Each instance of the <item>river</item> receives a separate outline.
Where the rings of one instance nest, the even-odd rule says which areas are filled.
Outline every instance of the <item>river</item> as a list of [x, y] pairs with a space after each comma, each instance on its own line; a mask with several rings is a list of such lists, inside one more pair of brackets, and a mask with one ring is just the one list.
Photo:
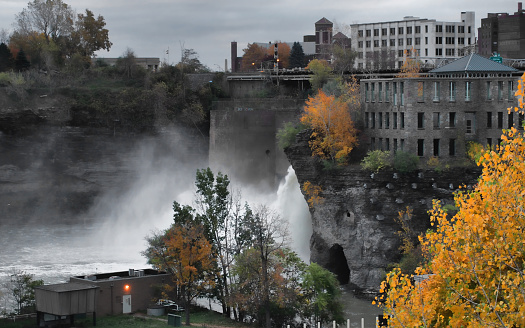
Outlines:
[[[45, 224], [34, 221], [27, 223], [11, 223], [2, 225], [0, 231], [0, 283], [8, 281], [11, 274], [17, 270], [22, 270], [33, 275], [35, 279], [42, 279], [45, 284], [64, 282], [71, 276], [117, 271], [125, 271], [131, 268], [140, 269], [149, 267], [140, 252], [147, 247], [144, 238], [154, 230], [168, 228], [172, 219], [171, 203], [157, 210], [154, 214], [141, 212], [141, 216], [135, 214], [140, 209], [134, 209], [133, 201], [128, 200], [126, 202], [130, 208], [118, 217], [100, 218], [96, 220], [79, 218], [64, 221], [73, 223], [63, 223]], [[269, 200], [289, 222], [292, 240], [292, 246], [305, 261], [309, 259], [309, 237], [312, 233], [308, 209], [300, 190], [294, 172], [290, 169], [273, 200]], [[361, 327], [361, 318], [365, 318], [365, 327], [374, 327], [375, 317], [380, 311], [368, 301], [355, 298], [350, 290], [342, 286], [345, 314], [351, 321], [351, 327]], [[5, 293], [0, 299], [0, 309], [10, 307]], [[136, 217], [152, 216], [156, 219], [140, 220], [135, 218]], [[182, 194], [181, 199], [187, 199], [188, 195]]]

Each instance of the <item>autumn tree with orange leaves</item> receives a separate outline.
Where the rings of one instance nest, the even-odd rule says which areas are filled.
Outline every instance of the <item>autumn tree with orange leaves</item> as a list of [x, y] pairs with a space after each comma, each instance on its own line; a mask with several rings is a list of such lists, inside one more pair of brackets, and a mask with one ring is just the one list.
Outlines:
[[247, 48], [243, 49], [244, 53], [242, 58], [241, 67], [242, 71], [251, 71], [260, 70], [261, 66], [267, 55], [267, 50], [255, 43], [247, 44]]
[[322, 159], [328, 160], [340, 164], [345, 164], [350, 153], [358, 144], [357, 131], [354, 125], [351, 115], [352, 110], [359, 107], [358, 84], [354, 79], [349, 82], [344, 84], [343, 91], [339, 97], [332, 95], [327, 95], [324, 91], [319, 90], [318, 94], [313, 97], [309, 97], [307, 101], [302, 115], [300, 121], [308, 126], [312, 129], [311, 139], [309, 145], [312, 151], [312, 156], [317, 156]]
[[[482, 174], [474, 190], [461, 189], [455, 195], [455, 203], [459, 211], [450, 218], [443, 209], [439, 201], [434, 201], [433, 208], [430, 212], [435, 231], [428, 232], [421, 241], [428, 263], [415, 271], [416, 276], [402, 274], [398, 268], [388, 274], [381, 287], [384, 294], [379, 304], [391, 317], [388, 327], [525, 327], [525, 321], [525, 177], [525, 140], [524, 135], [513, 128], [503, 132], [501, 145], [497, 149], [485, 151], [477, 163], [482, 167]], [[525, 74], [521, 79], [516, 94], [519, 98], [519, 108], [509, 109], [523, 112]]]
[[149, 263], [159, 270], [171, 273], [174, 286], [166, 284], [166, 289], [169, 290], [176, 287], [179, 294], [184, 301], [185, 307], [185, 319], [186, 325], [190, 325], [190, 305], [193, 300], [200, 296], [215, 284], [214, 276], [214, 271], [216, 267], [211, 244], [204, 236], [204, 229], [202, 225], [174, 225], [162, 234], [157, 234], [147, 238], [149, 245], [148, 249], [143, 253], [147, 257]]
[[[287, 43], [277, 42], [279, 43], [275, 43], [278, 45], [278, 50], [279, 68], [288, 68], [289, 66], [289, 62], [290, 54], [291, 50], [289, 45]], [[268, 49], [267, 52], [268, 57], [266, 58], [271, 58], [273, 59], [275, 49], [275, 45], [276, 44], [271, 44]]]
[[400, 68], [400, 71], [397, 77], [402, 78], [414, 78], [419, 76], [420, 70], [420, 62], [418, 58], [416, 50], [412, 48], [413, 49], [404, 49], [404, 59], [403, 64]]

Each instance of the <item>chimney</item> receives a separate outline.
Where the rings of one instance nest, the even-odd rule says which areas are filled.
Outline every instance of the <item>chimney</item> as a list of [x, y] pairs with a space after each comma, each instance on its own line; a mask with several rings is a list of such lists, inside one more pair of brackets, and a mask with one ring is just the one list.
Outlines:
[[232, 64], [231, 70], [232, 68], [232, 73], [237, 71], [237, 43], [238, 42], [235, 41], [231, 42], [231, 66]]
[[518, 13], [521, 13], [522, 11], [522, 2], [518, 2]]

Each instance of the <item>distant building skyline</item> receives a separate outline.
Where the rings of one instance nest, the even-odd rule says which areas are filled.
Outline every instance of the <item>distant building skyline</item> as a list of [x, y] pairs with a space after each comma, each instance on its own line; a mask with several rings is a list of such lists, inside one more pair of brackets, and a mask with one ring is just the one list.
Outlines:
[[489, 13], [486, 18], [481, 18], [481, 26], [478, 30], [478, 36], [479, 54], [486, 56], [490, 56], [496, 53], [500, 54], [502, 58], [517, 59], [525, 59], [525, 12], [522, 7], [522, 2], [518, 2], [518, 9], [514, 14], [502, 13]]
[[441, 21], [433, 19], [405, 16], [403, 20], [383, 22], [377, 22], [351, 25], [352, 49], [358, 53], [354, 68], [361, 69], [400, 69], [407, 55], [407, 50], [411, 51], [409, 55], [417, 57], [425, 64], [438, 65], [443, 59], [454, 59], [459, 58], [471, 52], [476, 45], [475, 12], [461, 12], [459, 21]]

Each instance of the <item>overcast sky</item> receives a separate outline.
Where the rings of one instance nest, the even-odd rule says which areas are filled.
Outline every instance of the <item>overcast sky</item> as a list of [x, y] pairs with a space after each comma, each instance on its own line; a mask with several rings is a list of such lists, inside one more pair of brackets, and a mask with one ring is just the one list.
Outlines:
[[[86, 8], [105, 18], [112, 46], [110, 52], [98, 52], [99, 57], [120, 57], [128, 47], [133, 50], [138, 57], [158, 57], [163, 61], [177, 63], [180, 59], [181, 47], [194, 49], [199, 55], [200, 61], [213, 70], [224, 70], [226, 58], [230, 67], [230, 41], [238, 41], [238, 56], [242, 55], [242, 50], [250, 42], [264, 42], [280, 40], [284, 42], [301, 41], [304, 35], [314, 34], [314, 23], [324, 17], [339, 25], [401, 20], [406, 16], [413, 16], [441, 21], [459, 21], [461, 11], [475, 11], [476, 27], [479, 27], [481, 19], [486, 17], [488, 12], [505, 12], [514, 13], [518, 6], [517, 1], [503, 0], [372, 0], [273, 0], [261, 1], [239, 0], [64, 0], [77, 12], [83, 12]], [[27, 6], [29, 0], [0, 0], [0, 29], [11, 31], [15, 16]], [[169, 59], [166, 52], [169, 48]]]

